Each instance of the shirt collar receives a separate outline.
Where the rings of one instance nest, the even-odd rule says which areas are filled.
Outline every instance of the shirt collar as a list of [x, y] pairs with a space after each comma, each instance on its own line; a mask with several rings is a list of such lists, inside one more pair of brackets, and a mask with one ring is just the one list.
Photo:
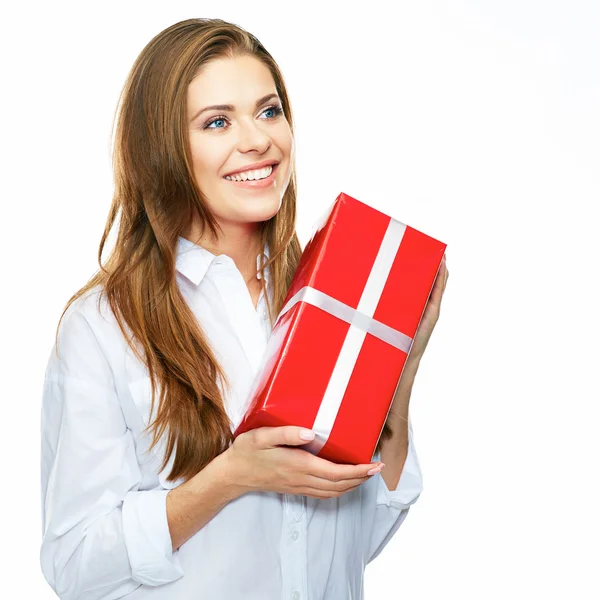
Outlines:
[[[213, 261], [233, 263], [233, 260], [228, 256], [224, 254], [216, 255], [204, 248], [180, 236], [179, 235], [176, 262], [176, 269], [197, 286], [202, 280]], [[265, 262], [269, 257], [269, 249], [267, 244], [263, 254]], [[265, 268], [265, 279], [268, 284], [270, 272], [270, 267]], [[261, 255], [257, 255], [257, 271], [260, 267], [260, 261]]]

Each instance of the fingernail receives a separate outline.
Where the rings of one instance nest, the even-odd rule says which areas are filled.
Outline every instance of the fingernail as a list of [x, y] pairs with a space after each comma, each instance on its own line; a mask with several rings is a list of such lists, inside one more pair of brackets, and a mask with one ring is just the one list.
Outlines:
[[367, 475], [373, 475], [378, 473], [382, 470], [385, 465], [383, 463], [376, 467], [374, 468], [369, 471], [368, 471]]
[[304, 440], [313, 440], [315, 436], [315, 433], [311, 430], [307, 429], [303, 429], [301, 430], [300, 431], [300, 438]]

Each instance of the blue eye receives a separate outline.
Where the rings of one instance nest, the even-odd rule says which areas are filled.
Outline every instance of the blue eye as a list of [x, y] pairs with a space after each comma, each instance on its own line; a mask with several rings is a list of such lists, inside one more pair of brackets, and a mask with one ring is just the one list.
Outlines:
[[270, 111], [275, 113], [274, 117], [275, 116], [277, 116], [283, 112], [282, 109], [276, 106], [275, 106], [267, 108], [264, 112]]
[[[211, 125], [220, 121], [222, 121], [226, 120], [220, 117], [214, 120], [210, 121], [206, 128], [209, 128], [209, 125]], [[219, 128], [221, 127], [217, 127], [215, 128]]]
[[[283, 114], [283, 110], [279, 105], [274, 105], [266, 108], [263, 112], [263, 114], [268, 111], [270, 111], [275, 114], [271, 117], [267, 117], [268, 120], [272, 120], [278, 117]], [[222, 129], [225, 127], [212, 127], [210, 126], [221, 121], [226, 122], [227, 118], [223, 115], [219, 115], [206, 123], [203, 129]]]

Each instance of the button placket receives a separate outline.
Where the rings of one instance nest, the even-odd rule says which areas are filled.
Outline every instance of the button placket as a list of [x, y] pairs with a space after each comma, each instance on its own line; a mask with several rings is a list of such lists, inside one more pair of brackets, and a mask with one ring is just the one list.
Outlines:
[[[253, 305], [249, 292], [241, 274], [231, 259], [223, 258], [218, 262], [214, 261], [222, 271], [215, 279], [215, 283], [226, 309], [227, 315], [239, 340], [252, 371], [256, 374], [266, 347], [266, 342], [263, 329], [258, 315]], [[241, 290], [242, 285], [245, 289]]]
[[286, 513], [296, 522], [300, 521], [305, 511], [304, 500], [304, 496], [301, 495], [285, 494]]
[[308, 588], [306, 559], [307, 555], [306, 541], [306, 521], [305, 498], [301, 495], [284, 494], [284, 529], [282, 533], [282, 565], [284, 573], [285, 591], [285, 598], [306, 598]]

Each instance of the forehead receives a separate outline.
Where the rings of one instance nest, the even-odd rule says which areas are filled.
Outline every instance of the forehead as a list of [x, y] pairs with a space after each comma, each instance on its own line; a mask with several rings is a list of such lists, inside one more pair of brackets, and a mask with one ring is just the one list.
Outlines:
[[256, 99], [270, 92], [276, 92], [275, 82], [267, 66], [259, 60], [251, 56], [240, 56], [242, 57], [214, 59], [204, 65], [188, 87], [188, 107], [190, 111], [198, 110], [205, 105], [216, 104], [232, 104], [238, 109], [242, 110], [246, 108], [253, 109]]

